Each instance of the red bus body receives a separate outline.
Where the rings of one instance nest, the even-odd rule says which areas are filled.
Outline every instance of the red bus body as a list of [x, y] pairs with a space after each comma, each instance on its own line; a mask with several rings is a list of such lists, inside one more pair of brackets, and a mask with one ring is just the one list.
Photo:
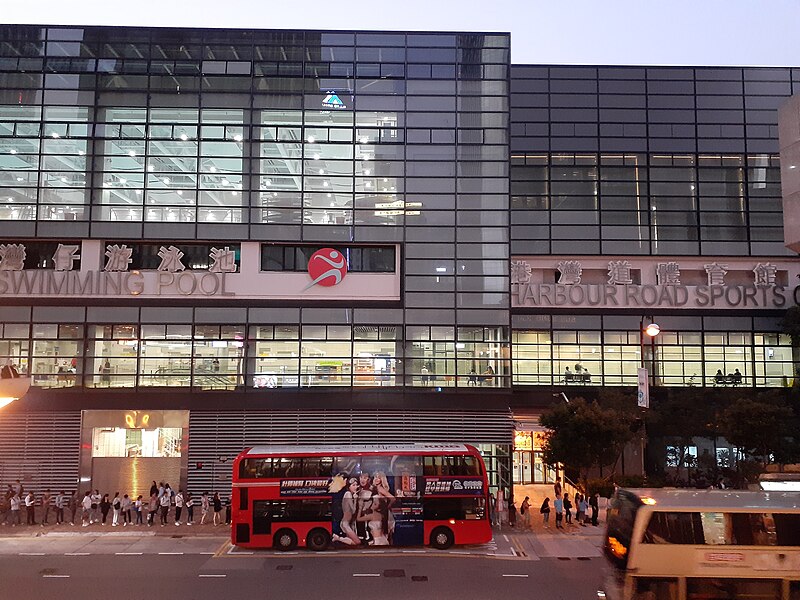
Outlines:
[[233, 467], [232, 514], [232, 543], [240, 547], [291, 549], [297, 546], [320, 550], [330, 547], [433, 545], [442, 549], [454, 544], [478, 544], [490, 541], [492, 536], [488, 507], [488, 482], [484, 462], [474, 446], [455, 444], [414, 444], [336, 447], [261, 446], [245, 450], [236, 458]]

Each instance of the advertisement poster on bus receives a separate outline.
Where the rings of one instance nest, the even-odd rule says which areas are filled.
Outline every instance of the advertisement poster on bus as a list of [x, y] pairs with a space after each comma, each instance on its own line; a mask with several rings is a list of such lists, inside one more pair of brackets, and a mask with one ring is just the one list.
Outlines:
[[424, 536], [422, 506], [423, 478], [415, 474], [416, 469], [413, 458], [391, 456], [364, 457], [360, 463], [347, 464], [330, 480], [329, 491], [332, 495], [333, 537], [334, 544], [345, 546], [422, 545]]

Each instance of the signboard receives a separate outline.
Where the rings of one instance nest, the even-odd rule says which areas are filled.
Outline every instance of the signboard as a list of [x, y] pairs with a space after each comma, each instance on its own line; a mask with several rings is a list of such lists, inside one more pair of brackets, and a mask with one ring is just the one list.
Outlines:
[[766, 262], [728, 258], [723, 262], [700, 258], [656, 262], [651, 259], [608, 260], [592, 257], [555, 261], [534, 257], [514, 257], [511, 261], [512, 308], [591, 308], [614, 309], [658, 308], [677, 309], [784, 309], [800, 303], [800, 286], [793, 286], [800, 274], [800, 265], [795, 261], [784, 259], [772, 259]]
[[53, 269], [25, 269], [26, 248], [24, 243], [0, 244], [0, 297], [99, 298], [135, 298], [250, 299], [317, 299], [351, 301], [355, 300], [396, 301], [400, 299], [399, 257], [394, 272], [348, 273], [346, 257], [340, 249], [323, 247], [309, 258], [308, 272], [261, 271], [261, 245], [257, 242], [241, 242], [241, 259], [237, 265], [234, 251], [225, 246], [211, 248], [207, 269], [192, 268], [181, 250], [172, 245], [162, 246], [157, 254], [162, 260], [155, 269], [129, 269], [133, 250], [124, 244], [104, 244], [98, 240], [83, 240], [80, 246], [60, 244], [52, 259]]
[[461, 495], [483, 495], [483, 480], [480, 478], [459, 478], [425, 477], [425, 483], [424, 496]]
[[313, 478], [309, 479], [289, 479], [280, 481], [280, 496], [309, 496], [324, 495], [329, 493], [329, 487], [331, 482], [331, 478]]
[[638, 368], [637, 372], [638, 378], [637, 406], [641, 408], [649, 408], [649, 380], [648, 373], [646, 368]]

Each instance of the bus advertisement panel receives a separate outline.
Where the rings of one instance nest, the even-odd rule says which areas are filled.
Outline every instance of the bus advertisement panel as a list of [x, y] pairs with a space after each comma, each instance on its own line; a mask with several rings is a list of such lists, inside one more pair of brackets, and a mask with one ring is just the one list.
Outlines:
[[327, 547], [400, 546], [431, 544], [444, 548], [454, 543], [482, 543], [492, 539], [487, 507], [487, 484], [484, 464], [475, 448], [464, 446], [447, 447], [438, 454], [422, 454], [437, 451], [438, 446], [383, 446], [378, 450], [366, 447], [321, 453], [290, 449], [251, 449], [238, 456], [234, 468], [234, 512], [233, 543], [241, 546], [291, 548], [298, 545], [319, 549]]

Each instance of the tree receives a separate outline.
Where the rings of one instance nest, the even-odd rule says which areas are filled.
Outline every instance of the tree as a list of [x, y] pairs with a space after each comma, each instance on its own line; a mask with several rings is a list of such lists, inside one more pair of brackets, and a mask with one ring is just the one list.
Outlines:
[[633, 436], [631, 429], [631, 419], [626, 419], [618, 410], [603, 408], [597, 402], [587, 403], [583, 398], [575, 398], [568, 404], [558, 404], [540, 417], [540, 423], [547, 428], [543, 450], [544, 460], [548, 463], [560, 462], [578, 470], [580, 480], [585, 482], [592, 468], [615, 464], [625, 445]]
[[790, 436], [796, 432], [796, 425], [792, 408], [786, 405], [780, 394], [768, 393], [755, 398], [740, 398], [723, 411], [720, 421], [720, 432], [731, 443], [738, 447], [748, 455], [760, 458], [765, 469], [772, 456], [778, 464], [783, 464], [796, 458], [796, 445]]
[[654, 404], [648, 415], [648, 429], [651, 434], [656, 434], [666, 439], [671, 447], [676, 448], [667, 455], [677, 467], [677, 473], [680, 477], [680, 469], [683, 465], [687, 469], [686, 477], [690, 479], [691, 462], [688, 455], [689, 447], [695, 445], [694, 437], [713, 437], [714, 405], [702, 392], [693, 390], [676, 390]]
[[800, 306], [792, 306], [786, 310], [780, 324], [783, 332], [789, 336], [791, 341], [792, 349], [793, 370], [794, 386], [800, 386], [800, 376], [797, 365], [800, 364]]

